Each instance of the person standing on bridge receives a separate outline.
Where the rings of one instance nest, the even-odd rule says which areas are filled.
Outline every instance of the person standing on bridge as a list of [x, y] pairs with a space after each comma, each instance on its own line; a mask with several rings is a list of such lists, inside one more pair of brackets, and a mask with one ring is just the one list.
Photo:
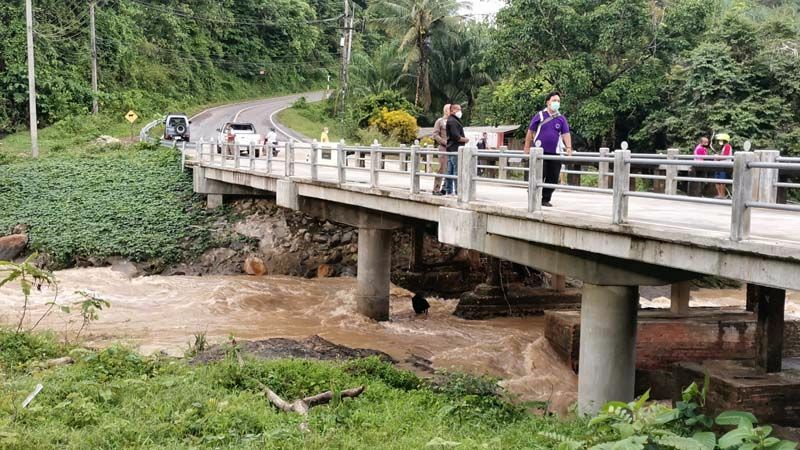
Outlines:
[[[451, 104], [445, 104], [443, 110], [443, 115], [435, 121], [432, 137], [437, 145], [437, 150], [440, 152], [445, 152], [447, 148], [447, 121], [450, 114]], [[447, 155], [441, 154], [437, 155], [438, 164], [439, 164], [437, 173], [443, 176], [446, 172], [447, 166]], [[444, 195], [444, 191], [442, 188], [442, 177], [436, 177], [434, 180], [433, 195]]]
[[272, 152], [273, 157], [278, 155], [278, 139], [277, 134], [275, 128], [271, 128], [265, 140], [265, 143], [270, 151]]
[[[532, 143], [540, 142], [545, 154], [550, 155], [556, 155], [562, 140], [567, 156], [572, 156], [572, 145], [569, 125], [565, 117], [559, 113], [560, 105], [560, 93], [552, 92], [546, 95], [546, 108], [533, 116], [526, 136], [524, 148], [525, 153], [529, 155]], [[561, 170], [562, 162], [555, 160], [543, 160], [544, 182], [550, 184], [558, 184]], [[553, 206], [550, 202], [554, 189], [550, 188], [543, 188], [542, 195], [542, 206], [549, 207]]]
[[[726, 160], [733, 154], [732, 147], [730, 143], [730, 136], [726, 133], [717, 134], [716, 138], [720, 147], [720, 152], [718, 156], [722, 159]], [[717, 195], [716, 199], [725, 199], [728, 197], [725, 183], [716, 184]], [[730, 177], [727, 171], [723, 169], [721, 169], [715, 173], [715, 178], [722, 180], [730, 179]]]
[[[452, 104], [450, 110], [451, 114], [448, 118], [446, 127], [447, 135], [447, 167], [446, 175], [451, 176], [456, 176], [457, 172], [457, 166], [458, 150], [460, 146], [469, 142], [469, 138], [466, 138], [462, 123], [461, 124], [462, 109], [460, 104]], [[448, 195], [456, 195], [457, 191], [457, 184], [455, 179], [449, 178], [445, 180], [445, 190]]]

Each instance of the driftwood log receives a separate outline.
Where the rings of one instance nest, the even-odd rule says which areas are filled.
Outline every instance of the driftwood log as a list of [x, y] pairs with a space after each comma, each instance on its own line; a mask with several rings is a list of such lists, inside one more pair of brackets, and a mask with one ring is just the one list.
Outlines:
[[[308, 413], [309, 409], [315, 406], [328, 403], [333, 399], [334, 395], [333, 391], [328, 391], [312, 396], [307, 397], [290, 402], [285, 401], [267, 386], [259, 382], [261, 389], [265, 391], [270, 402], [279, 409], [286, 412], [294, 412], [303, 416], [303, 421], [298, 428], [304, 431], [308, 431]], [[339, 392], [341, 398], [353, 398], [357, 397], [364, 392], [365, 388], [364, 386], [357, 387]]]

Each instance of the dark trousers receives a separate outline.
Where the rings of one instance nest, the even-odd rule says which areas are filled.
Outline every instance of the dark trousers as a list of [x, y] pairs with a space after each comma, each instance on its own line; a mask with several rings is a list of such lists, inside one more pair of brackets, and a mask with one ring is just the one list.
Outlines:
[[[543, 160], [543, 175], [544, 183], [551, 184], [559, 184], [559, 178], [562, 165], [562, 161], [550, 160]], [[550, 188], [543, 188], [542, 195], [542, 202], [550, 202], [554, 189]]]

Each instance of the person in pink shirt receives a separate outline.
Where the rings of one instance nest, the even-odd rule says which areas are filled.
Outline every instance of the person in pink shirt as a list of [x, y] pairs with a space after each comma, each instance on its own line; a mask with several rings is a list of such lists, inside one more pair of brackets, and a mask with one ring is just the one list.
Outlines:
[[699, 142], [697, 146], [696, 146], [694, 150], [695, 160], [700, 161], [704, 160], [708, 154], [708, 149], [710, 145], [709, 139], [706, 137], [701, 137]]

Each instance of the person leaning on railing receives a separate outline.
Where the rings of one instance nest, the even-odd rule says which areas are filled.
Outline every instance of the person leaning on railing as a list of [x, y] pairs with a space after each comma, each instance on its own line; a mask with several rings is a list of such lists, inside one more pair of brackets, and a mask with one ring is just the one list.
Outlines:
[[[546, 97], [546, 109], [538, 112], [533, 116], [526, 136], [524, 150], [526, 154], [530, 153], [531, 143], [540, 142], [544, 153], [548, 155], [556, 155], [562, 140], [568, 157], [572, 155], [572, 145], [569, 125], [565, 117], [559, 113], [560, 105], [560, 93], [551, 91]], [[558, 184], [562, 165], [562, 161], [554, 160], [543, 160], [544, 182], [550, 184]], [[545, 187], [542, 191], [542, 206], [548, 207], [553, 206], [550, 202], [554, 189]]]
[[[435, 121], [433, 132], [431, 136], [437, 145], [437, 150], [440, 152], [445, 152], [447, 145], [447, 129], [446, 131], [447, 120], [450, 114], [451, 104], [446, 104], [443, 108], [443, 115]], [[445, 174], [447, 166], [447, 155], [442, 154], [440, 153], [437, 157], [439, 165], [437, 173], [441, 175]], [[434, 180], [433, 195], [444, 195], [445, 193], [442, 187], [442, 177], [436, 177]]]

